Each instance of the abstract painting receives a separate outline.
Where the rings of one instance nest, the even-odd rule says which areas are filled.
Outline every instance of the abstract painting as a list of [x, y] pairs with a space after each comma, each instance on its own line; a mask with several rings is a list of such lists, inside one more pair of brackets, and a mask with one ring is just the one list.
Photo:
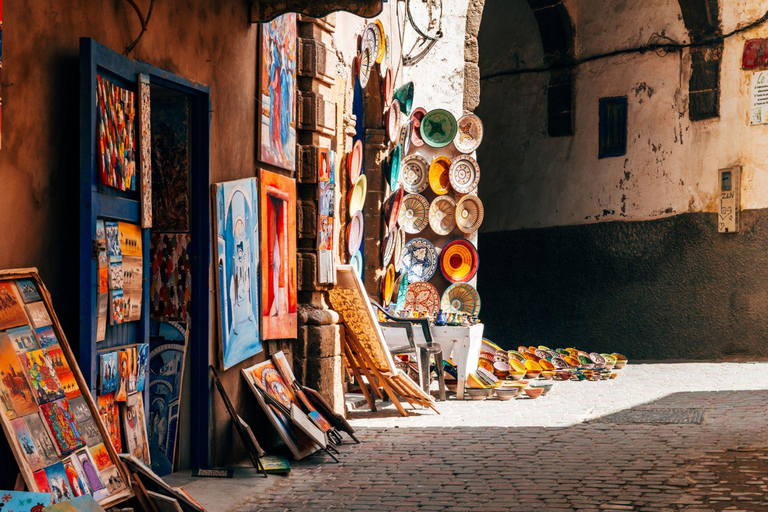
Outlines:
[[51, 505], [53, 498], [52, 494], [45, 492], [30, 492], [8, 491], [0, 491], [0, 510], [10, 512], [42, 512], [43, 508]]
[[30, 319], [32, 325], [35, 329], [46, 326], [51, 325], [52, 322], [45, 305], [43, 302], [34, 302], [26, 306], [27, 313]]
[[152, 233], [150, 252], [151, 277], [150, 286], [150, 316], [156, 320], [179, 320], [184, 321], [188, 318], [191, 306], [191, 262], [188, 251], [191, 238], [190, 234], [160, 233]]
[[135, 93], [117, 86], [97, 75], [98, 151], [100, 183], [124, 191], [128, 190], [132, 191], [136, 190], [135, 133], [134, 121], [135, 115]]
[[296, 218], [296, 185], [295, 180], [262, 169], [260, 183], [261, 221], [261, 291], [262, 335], [263, 339], [276, 339], [295, 338], [297, 334], [297, 289]]
[[259, 256], [258, 196], [255, 178], [250, 178], [230, 182], [214, 184], [212, 188], [215, 209], [216, 249], [216, 270], [217, 296], [223, 367], [227, 369], [263, 350], [259, 327], [259, 297], [258, 290]]
[[14, 285], [9, 281], [0, 282], [0, 330], [2, 330], [27, 324], [27, 319], [24, 310], [19, 301], [16, 294]]
[[143, 399], [141, 393], [137, 393], [128, 396], [123, 409], [123, 430], [127, 444], [128, 452], [148, 466], [151, 465], [145, 418]]
[[38, 349], [39, 347], [34, 334], [28, 325], [27, 325], [7, 330], [6, 333], [10, 339], [17, 353], [21, 354], [29, 351]]
[[109, 435], [111, 441], [116, 452], [122, 452], [121, 434], [119, 414], [119, 409], [114, 393], [109, 393], [98, 397], [98, 404], [99, 414]]
[[152, 228], [152, 192], [151, 151], [151, 128], [150, 105], [150, 91], [149, 76], [144, 74], [140, 74], [138, 82], [138, 96], [139, 100], [138, 105], [139, 127], [140, 182], [141, 198], [141, 228]]
[[40, 404], [46, 403], [64, 398], [64, 393], [52, 363], [43, 350], [37, 350], [20, 355], [19, 359], [24, 366], [36, 400]]
[[296, 157], [296, 124], [295, 120], [296, 102], [297, 21], [296, 14], [290, 13], [263, 24], [261, 30], [260, 110], [261, 124], [259, 150], [259, 160], [288, 170], [295, 171]]
[[153, 98], [151, 109], [152, 143], [152, 187], [153, 228], [158, 231], [181, 232], [189, 231], [190, 193], [190, 127], [189, 122], [190, 110], [188, 96]]
[[17, 285], [24, 301], [26, 303], [34, 302], [42, 300], [42, 298], [36, 285], [33, 280], [29, 279], [22, 279], [17, 281]]
[[37, 403], [33, 392], [28, 382], [27, 373], [17, 356], [9, 336], [5, 333], [0, 333], [0, 401], [9, 419], [25, 416], [38, 411]]
[[176, 449], [179, 407], [187, 341], [187, 324], [162, 322], [151, 324], [149, 375], [149, 432], [148, 432], [152, 470], [160, 476], [164, 476], [173, 472]]
[[41, 405], [42, 413], [51, 432], [57, 447], [62, 454], [66, 454], [84, 446], [85, 444], [82, 434], [73, 413], [71, 411], [67, 399], [66, 398]]

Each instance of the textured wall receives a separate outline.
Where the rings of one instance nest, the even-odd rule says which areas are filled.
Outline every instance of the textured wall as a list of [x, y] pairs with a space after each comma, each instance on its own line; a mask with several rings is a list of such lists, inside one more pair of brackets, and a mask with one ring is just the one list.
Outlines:
[[623, 353], [631, 359], [708, 359], [730, 356], [768, 356], [768, 279], [764, 270], [768, 267], [768, 210], [748, 211], [743, 217], [743, 230], [738, 235], [722, 236], [715, 232], [715, 214], [703, 213], [685, 214], [647, 222], [618, 222], [495, 233], [480, 234], [481, 262], [478, 284], [482, 300], [481, 317], [486, 326], [486, 337], [506, 348], [543, 344], [552, 348], [576, 346], [590, 351]]

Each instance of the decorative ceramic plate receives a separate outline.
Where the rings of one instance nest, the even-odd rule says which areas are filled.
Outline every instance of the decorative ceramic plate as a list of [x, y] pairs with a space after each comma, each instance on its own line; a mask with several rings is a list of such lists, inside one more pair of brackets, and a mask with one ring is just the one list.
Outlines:
[[384, 202], [382, 209], [384, 220], [387, 224], [387, 231], [391, 233], [395, 228], [397, 224], [399, 212], [403, 197], [403, 187], [398, 187]]
[[475, 159], [469, 156], [464, 155], [454, 160], [450, 168], [449, 175], [449, 180], [451, 185], [458, 193], [467, 194], [475, 190], [479, 182], [480, 176], [480, 172], [479, 167]]
[[405, 231], [401, 228], [400, 228], [393, 231], [393, 235], [395, 236], [395, 246], [393, 256], [393, 263], [397, 272], [402, 272], [402, 262], [404, 254], [405, 248], [405, 243], [406, 236]]
[[386, 48], [385, 53], [385, 57], [382, 62], [381, 65], [385, 67], [388, 67], [388, 65], [391, 60], [392, 53], [391, 52], [390, 40], [389, 36], [385, 33], [385, 44]]
[[535, 355], [541, 359], [547, 359], [551, 357], [551, 355], [546, 351], [540, 349], [536, 349], [534, 352]]
[[382, 92], [382, 96], [384, 103], [385, 107], [390, 105], [393, 99], [393, 93], [392, 74], [389, 69], [384, 73], [381, 84]]
[[436, 270], [438, 262], [438, 257], [437, 252], [433, 244], [428, 240], [424, 238], [416, 238], [409, 241], [405, 244], [401, 265], [402, 271], [408, 273], [409, 283], [424, 281], [429, 281], [433, 276]]
[[483, 221], [484, 215], [484, 208], [482, 203], [478, 197], [473, 195], [467, 195], [462, 198], [457, 205], [455, 216], [456, 224], [461, 231], [466, 234], [470, 234], [474, 232], [479, 228]]
[[525, 365], [519, 360], [510, 358], [508, 363], [513, 371], [526, 371]]
[[400, 132], [400, 118], [399, 103], [396, 99], [392, 100], [386, 115], [387, 117], [386, 122], [387, 134], [391, 142], [397, 142]]
[[365, 89], [368, 83], [373, 65], [374, 64], [370, 48], [364, 47], [360, 55], [359, 62], [359, 67], [358, 78], [360, 83], [361, 89]]
[[394, 231], [389, 233], [384, 240], [382, 244], [382, 265], [386, 267], [391, 262], [394, 252], [396, 236]]
[[361, 53], [368, 49], [371, 56], [371, 62], [372, 64], [376, 63], [379, 51], [379, 38], [380, 36], [378, 28], [374, 23], [369, 23], [364, 30]]
[[358, 276], [362, 278], [363, 265], [363, 261], [361, 252], [357, 250], [352, 256], [349, 261], [349, 263], [353, 268], [355, 272]]
[[394, 94], [394, 98], [399, 101], [400, 107], [401, 112], [407, 115], [410, 115], [411, 111], [414, 93], [414, 86], [413, 82], [408, 82], [397, 89]]
[[367, 193], [367, 179], [365, 175], [361, 175], [358, 179], [349, 193], [349, 214], [351, 219], [357, 211], [362, 211]]
[[446, 195], [439, 196], [431, 203], [429, 210], [429, 222], [430, 226], [435, 233], [442, 236], [446, 236], [450, 234], [456, 226], [455, 217], [456, 202], [450, 197]]
[[468, 284], [464, 283], [457, 283], [449, 286], [443, 294], [441, 301], [441, 308], [444, 312], [455, 313], [461, 312], [469, 314], [473, 316], [478, 316], [480, 311], [480, 298], [475, 288]]
[[429, 202], [422, 195], [416, 194], [409, 194], [404, 197], [400, 209], [398, 219], [399, 223], [404, 229], [406, 233], [412, 234], [416, 234], [422, 231], [430, 223], [428, 222]]
[[378, 48], [378, 52], [375, 61], [380, 64], [384, 59], [386, 55], [386, 37], [383, 24], [379, 19], [374, 21], [377, 31]]
[[427, 113], [421, 121], [420, 128], [420, 134], [426, 144], [435, 148], [441, 148], [446, 146], [452, 142], [457, 132], [457, 125], [455, 117], [449, 111], [442, 109], [435, 109]]
[[422, 193], [428, 186], [429, 162], [423, 157], [419, 155], [411, 155], [406, 157], [403, 161], [401, 180], [406, 191], [410, 193]]
[[388, 159], [388, 172], [385, 176], [390, 187], [393, 191], [397, 186], [399, 178], [402, 156], [402, 147], [398, 144], [391, 152]]
[[350, 182], [354, 185], [361, 174], [363, 154], [363, 144], [361, 139], [359, 139], [354, 143], [352, 151], [347, 158], [347, 165]]
[[387, 268], [386, 273], [382, 281], [382, 288], [383, 302], [385, 306], [391, 302], [393, 292], [394, 288], [395, 274], [394, 266], [390, 264]]
[[398, 144], [402, 147], [402, 152], [403, 156], [407, 155], [410, 150], [411, 142], [412, 126], [412, 122], [408, 121], [401, 124], [400, 132], [398, 140]]
[[463, 239], [455, 239], [445, 245], [441, 253], [440, 260], [440, 264], [441, 272], [447, 280], [453, 283], [465, 283], [470, 281], [475, 275], [478, 269], [478, 254], [476, 249], [470, 241]]
[[606, 361], [606, 359], [598, 353], [591, 353], [590, 352], [589, 357], [593, 363], [594, 362], [597, 365], [605, 365]]
[[438, 195], [443, 195], [447, 194], [450, 188], [450, 175], [451, 160], [445, 156], [438, 156], [431, 162], [429, 169], [429, 178], [430, 188]]
[[360, 249], [363, 238], [364, 228], [364, 217], [362, 211], [357, 211], [348, 224], [346, 229], [348, 249], [348, 253], [352, 255]]
[[436, 317], [439, 310], [440, 302], [440, 296], [436, 288], [428, 282], [415, 282], [409, 284], [406, 292], [405, 305], [406, 309], [411, 311], [423, 313]]
[[457, 122], [457, 133], [454, 139], [454, 144], [457, 150], [463, 153], [471, 153], [477, 149], [482, 141], [484, 129], [480, 118], [474, 114], [468, 113], [461, 117]]
[[424, 145], [424, 141], [421, 135], [420, 128], [421, 122], [423, 118], [427, 112], [423, 107], [416, 107], [411, 114], [410, 118], [413, 124], [412, 141], [413, 146], [420, 147]]

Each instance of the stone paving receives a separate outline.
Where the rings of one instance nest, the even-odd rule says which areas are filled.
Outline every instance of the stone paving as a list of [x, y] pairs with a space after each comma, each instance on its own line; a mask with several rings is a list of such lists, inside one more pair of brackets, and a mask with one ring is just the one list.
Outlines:
[[[442, 414], [419, 411], [406, 418], [397, 417], [390, 407], [376, 413], [356, 413], [352, 421], [364, 444], [343, 444], [340, 465], [319, 454], [297, 463], [288, 478], [273, 477], [259, 484], [259, 491], [226, 510], [432, 510], [513, 510], [517, 511], [600, 510], [768, 510], [768, 364], [676, 364], [630, 365], [613, 381], [556, 383], [549, 395], [533, 400], [438, 403]], [[185, 486], [193, 495], [194, 487]]]

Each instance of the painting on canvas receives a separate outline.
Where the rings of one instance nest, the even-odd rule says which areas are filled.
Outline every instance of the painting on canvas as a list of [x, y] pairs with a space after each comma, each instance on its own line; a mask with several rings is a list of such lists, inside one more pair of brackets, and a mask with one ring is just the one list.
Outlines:
[[64, 393], [52, 363], [43, 350], [37, 350], [20, 355], [19, 359], [26, 369], [26, 373], [33, 391], [35, 398], [39, 404], [55, 401], [64, 397]]
[[260, 183], [261, 219], [261, 287], [262, 335], [263, 339], [296, 338], [297, 332], [296, 210], [296, 187], [295, 180], [262, 169]]
[[122, 452], [121, 433], [119, 413], [118, 405], [114, 393], [109, 393], [98, 397], [98, 406], [99, 414], [105, 426], [113, 446], [118, 453]]
[[58, 344], [58, 341], [53, 330], [52, 326], [46, 326], [35, 330], [35, 335], [38, 341], [41, 348], [46, 349], [53, 346]]
[[22, 299], [26, 303], [34, 302], [42, 300], [42, 298], [36, 285], [33, 280], [29, 279], [21, 279], [17, 281], [17, 285], [21, 294]]
[[89, 451], [87, 449], [83, 449], [76, 452], [72, 457], [77, 463], [84, 474], [88, 485], [95, 499], [100, 500], [107, 496], [108, 492], [106, 486], [101, 478]]
[[0, 282], [0, 330], [2, 330], [27, 324], [27, 318], [15, 291], [15, 286], [9, 281]]
[[84, 446], [85, 444], [82, 434], [75, 418], [69, 407], [68, 400], [66, 398], [41, 405], [42, 413], [51, 432], [57, 447], [62, 454], [69, 453]]
[[141, 204], [141, 227], [146, 228], [152, 228], [152, 185], [151, 162], [151, 127], [150, 104], [150, 91], [149, 76], [144, 74], [140, 74], [138, 82], [138, 104], [139, 126], [139, 154], [140, 176]]
[[44, 469], [51, 491], [55, 503], [72, 500], [75, 496], [74, 493], [68, 482], [66, 471], [62, 462], [58, 462]]
[[19, 445], [24, 456], [31, 469], [34, 471], [41, 469], [48, 465], [57, 461], [57, 459], [51, 460], [46, 460], [40, 452], [34, 440], [33, 436], [29, 430], [24, 418], [16, 418], [10, 422]]
[[36, 337], [28, 325], [23, 326], [7, 330], [6, 333], [9, 337], [17, 353], [21, 354], [33, 350], [37, 350], [39, 347]]
[[89, 490], [83, 476], [78, 471], [77, 465], [73, 463], [70, 456], [62, 461], [67, 478], [67, 482], [72, 490], [76, 498], [85, 495]]
[[112, 393], [117, 390], [118, 380], [118, 356], [117, 352], [114, 351], [110, 352], [99, 354], [100, 369], [99, 376], [99, 394], [102, 395]]
[[81, 392], [74, 376], [73, 372], [68, 372], [64, 374], [59, 376], [60, 383], [67, 399], [71, 400], [76, 397], [81, 395]]
[[296, 102], [297, 21], [296, 14], [289, 13], [263, 24], [261, 28], [260, 111], [261, 123], [259, 149], [259, 160], [290, 171], [295, 170], [296, 160], [296, 124], [295, 120]]
[[50, 359], [56, 374], [60, 376], [72, 371], [60, 347], [52, 347], [44, 351]]
[[11, 512], [42, 512], [43, 508], [51, 505], [53, 498], [52, 494], [48, 492], [31, 492], [9, 491], [0, 491], [0, 504], [4, 506], [0, 510]]
[[98, 150], [98, 163], [100, 179], [100, 183], [121, 190], [136, 190], [135, 133], [135, 93], [117, 86], [100, 76], [97, 76]]
[[136, 393], [127, 397], [123, 411], [123, 430], [127, 446], [128, 452], [148, 466], [151, 465], [146, 428], [143, 399], [141, 393]]
[[152, 167], [152, 205], [153, 229], [157, 231], [176, 232], [189, 231], [190, 197], [190, 104], [187, 96], [153, 98], [151, 107]]
[[259, 258], [258, 195], [255, 179], [251, 178], [224, 183], [214, 184], [212, 188], [214, 197], [216, 240], [216, 265], [215, 269], [223, 366], [227, 369], [263, 350], [259, 327], [259, 296], [258, 292]]
[[117, 390], [115, 394], [115, 401], [125, 401], [127, 396], [127, 390], [130, 368], [130, 364], [128, 358], [128, 352], [121, 350], [117, 351], [118, 357], [118, 375]]
[[48, 429], [44, 424], [42, 419], [39, 414], [30, 414], [23, 418], [34, 441], [38, 452], [41, 456], [46, 466], [58, 461], [59, 453], [54, 444], [54, 442]]
[[28, 304], [26, 308], [32, 325], [35, 329], [53, 324], [47, 310], [46, 306], [42, 301]]
[[137, 355], [137, 376], [136, 380], [137, 384], [137, 391], [142, 392], [145, 387], [146, 378], [149, 361], [149, 344], [143, 343], [145, 344], [140, 344], [136, 347]]
[[150, 293], [150, 316], [156, 320], [176, 320], [187, 321], [191, 306], [191, 262], [188, 251], [191, 238], [189, 234], [177, 233], [153, 233], [150, 244], [150, 260], [151, 270]]
[[25, 363], [19, 360], [10, 339], [6, 333], [0, 333], [0, 401], [9, 419], [25, 416], [38, 411], [38, 407], [35, 395], [29, 383]]

